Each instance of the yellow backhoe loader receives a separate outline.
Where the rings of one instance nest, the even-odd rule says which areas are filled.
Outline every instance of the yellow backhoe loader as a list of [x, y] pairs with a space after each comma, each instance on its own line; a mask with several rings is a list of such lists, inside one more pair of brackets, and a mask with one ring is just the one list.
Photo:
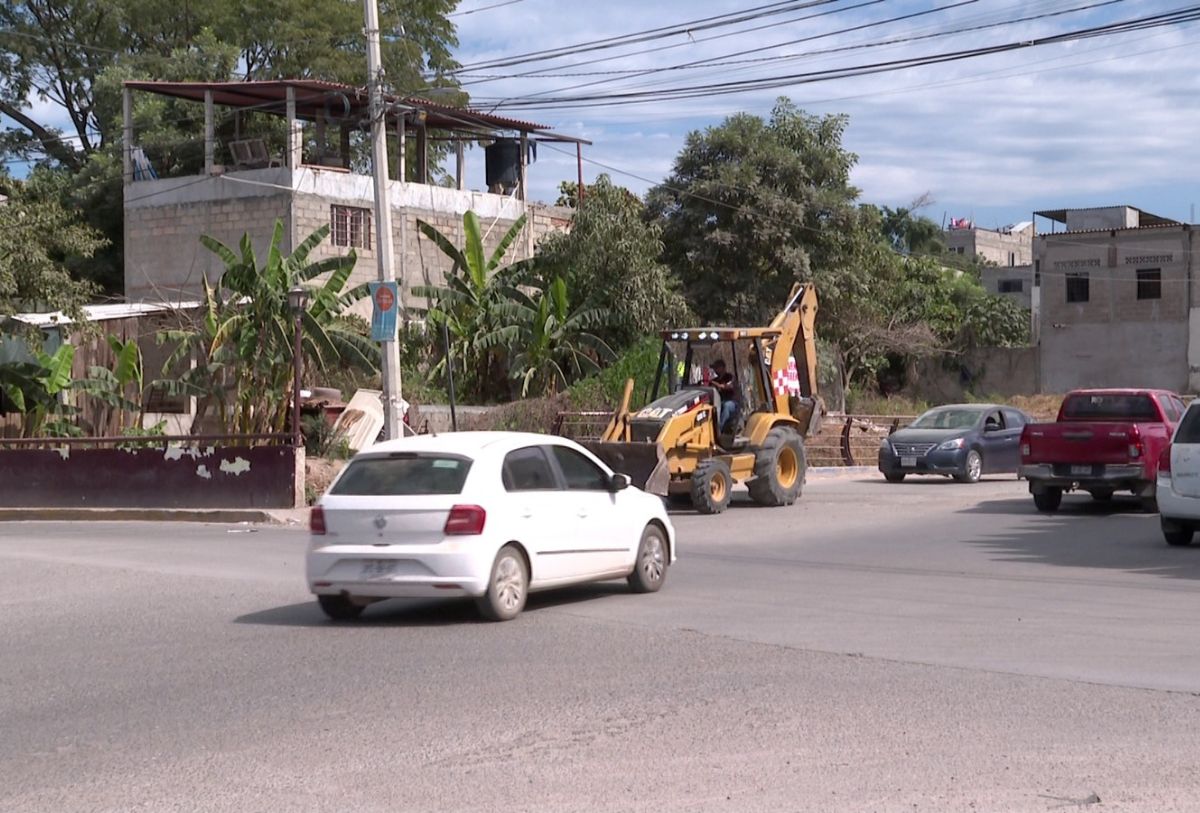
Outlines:
[[[767, 327], [703, 327], [662, 331], [663, 344], [649, 403], [635, 413], [629, 410], [634, 381], [627, 381], [622, 402], [598, 441], [583, 444], [616, 471], [628, 474], [635, 485], [678, 501], [687, 500], [702, 513], [719, 513], [729, 505], [733, 483], [746, 481], [751, 499], [766, 506], [791, 505], [800, 496], [806, 469], [804, 438], [817, 433], [824, 407], [817, 393], [817, 361], [814, 328], [818, 304], [814, 287], [796, 284], [785, 305]], [[712, 369], [718, 359], [733, 376], [732, 393], [727, 382], [726, 393], [737, 405], [722, 427], [722, 396]]]

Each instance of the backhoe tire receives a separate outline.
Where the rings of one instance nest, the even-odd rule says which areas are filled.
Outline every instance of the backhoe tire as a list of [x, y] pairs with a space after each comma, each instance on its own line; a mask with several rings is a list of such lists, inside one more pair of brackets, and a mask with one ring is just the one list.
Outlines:
[[691, 480], [691, 497], [693, 506], [702, 514], [716, 514], [724, 511], [730, 503], [733, 482], [728, 465], [720, 459], [710, 458], [699, 463], [693, 473]]
[[784, 506], [793, 504], [800, 496], [805, 476], [806, 462], [803, 445], [797, 432], [787, 426], [777, 426], [770, 430], [762, 446], [756, 453], [754, 469], [755, 478], [747, 483], [750, 495], [755, 502], [765, 506]]

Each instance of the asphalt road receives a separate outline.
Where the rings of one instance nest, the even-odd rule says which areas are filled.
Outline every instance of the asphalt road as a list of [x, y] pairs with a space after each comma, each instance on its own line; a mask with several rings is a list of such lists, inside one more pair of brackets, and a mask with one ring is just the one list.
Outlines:
[[971, 487], [933, 479], [893, 486], [868, 478], [814, 481], [794, 508], [769, 510], [738, 504], [721, 517], [677, 516], [682, 555], [661, 594], [640, 597], [613, 583], [535, 596], [524, 616], [509, 624], [480, 624], [468, 603], [393, 602], [372, 606], [357, 625], [327, 624], [304, 589], [302, 530], [154, 524], [2, 524], [0, 533], [0, 811], [229, 810], [832, 811], [993, 810], [1190, 811], [1200, 806], [1200, 649], [1200, 548], [1168, 549], [1153, 518], [1122, 504], [1106, 509], [1069, 497], [1059, 516], [1036, 515], [1021, 483], [1005, 479]]

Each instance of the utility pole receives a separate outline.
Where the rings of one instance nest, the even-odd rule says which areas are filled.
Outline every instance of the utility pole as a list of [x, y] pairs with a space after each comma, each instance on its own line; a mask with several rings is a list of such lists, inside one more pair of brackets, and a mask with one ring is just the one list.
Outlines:
[[[368, 64], [369, 104], [372, 144], [372, 170], [374, 185], [377, 240], [378, 278], [382, 282], [394, 281], [392, 219], [387, 190], [389, 180], [386, 135], [386, 112], [382, 97], [384, 73], [381, 62], [380, 32], [377, 0], [364, 0]], [[402, 437], [403, 425], [399, 409], [401, 382], [398, 345], [394, 335], [392, 340], [381, 342], [381, 365], [385, 427], [385, 437], [390, 440]], [[401, 307], [405, 299], [402, 295], [395, 307]], [[403, 286], [405, 280], [401, 279], [398, 285]]]

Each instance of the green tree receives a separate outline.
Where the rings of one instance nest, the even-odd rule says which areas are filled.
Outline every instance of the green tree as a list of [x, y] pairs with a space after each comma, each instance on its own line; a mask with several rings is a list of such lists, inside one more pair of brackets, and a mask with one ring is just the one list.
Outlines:
[[53, 190], [47, 192], [43, 187], [44, 174], [37, 171], [29, 181], [21, 182], [0, 178], [0, 192], [8, 196], [7, 202], [0, 205], [0, 320], [17, 312], [33, 310], [62, 310], [77, 317], [93, 291], [92, 287], [73, 278], [72, 269], [102, 246], [104, 241], [100, 234], [83, 224], [75, 214], [63, 208]]
[[894, 249], [904, 254], [922, 254], [939, 255], [945, 253], [946, 245], [942, 229], [935, 221], [916, 213], [931, 202], [929, 195], [923, 195], [906, 207], [891, 208], [886, 206], [881, 207], [881, 228], [884, 236]]
[[[529, 264], [525, 262], [503, 266], [504, 256], [525, 227], [526, 216], [519, 217], [501, 238], [494, 251], [487, 255], [478, 218], [471, 210], [463, 215], [464, 246], [461, 250], [447, 237], [430, 224], [418, 220], [418, 227], [423, 235], [434, 243], [453, 263], [442, 285], [413, 287], [413, 294], [428, 299], [429, 307], [418, 312], [426, 317], [430, 326], [439, 329], [445, 324], [451, 337], [450, 353], [456, 368], [463, 376], [463, 395], [487, 402], [507, 397], [507, 350], [493, 339], [497, 330], [505, 326], [500, 308], [511, 300], [511, 291], [519, 284], [528, 280]], [[445, 370], [445, 358], [441, 358], [430, 372], [430, 376], [440, 380]]]
[[[586, 187], [583, 203], [578, 206], [569, 232], [550, 234], [541, 241], [536, 265], [539, 275], [547, 279], [562, 277], [574, 300], [605, 311], [609, 315], [606, 325], [595, 332], [615, 348], [628, 347], [644, 334], [678, 323], [687, 317], [687, 308], [677, 280], [659, 259], [663, 249], [660, 223], [646, 221], [643, 203], [629, 190], [613, 184], [607, 175], [600, 175], [594, 184]], [[562, 183], [560, 203], [575, 203], [577, 196], [576, 183]]]
[[857, 246], [842, 236], [857, 225], [856, 189], [849, 184], [849, 173], [857, 157], [842, 147], [841, 139], [848, 120], [843, 116], [816, 116], [804, 113], [784, 98], [778, 101], [769, 119], [742, 113], [730, 117], [719, 126], [690, 134], [667, 180], [648, 194], [648, 214], [663, 227], [664, 259], [681, 281], [689, 304], [704, 321], [760, 324], [777, 310], [795, 280], [814, 280], [822, 290], [824, 305], [834, 307], [845, 288], [852, 288], [861, 271], [854, 255]]
[[287, 293], [295, 284], [309, 287], [311, 298], [301, 315], [303, 355], [309, 373], [319, 373], [347, 365], [374, 372], [376, 346], [340, 317], [346, 308], [367, 295], [366, 285], [345, 290], [356, 261], [356, 254], [310, 262], [309, 255], [329, 234], [329, 226], [320, 227], [287, 256], [282, 255], [283, 225], [277, 222], [267, 257], [261, 264], [255, 256], [248, 234], [244, 236], [237, 251], [206, 235], [200, 241], [227, 264], [215, 290], [205, 281], [205, 306], [197, 329], [165, 332], [163, 339], [178, 345], [163, 370], [166, 375], [190, 355], [198, 363], [174, 382], [173, 391], [197, 395], [216, 408], [226, 431], [252, 433], [284, 431], [292, 397], [294, 318], [288, 308]]
[[515, 288], [509, 292], [510, 301], [498, 306], [499, 315], [512, 323], [497, 329], [483, 339], [484, 345], [504, 347], [510, 355], [510, 376], [520, 382], [519, 397], [552, 395], [567, 388], [570, 384], [600, 370], [598, 360], [607, 361], [616, 357], [610, 347], [589, 329], [605, 324], [608, 314], [604, 309], [586, 306], [572, 310], [565, 279], [556, 277], [533, 297]]

